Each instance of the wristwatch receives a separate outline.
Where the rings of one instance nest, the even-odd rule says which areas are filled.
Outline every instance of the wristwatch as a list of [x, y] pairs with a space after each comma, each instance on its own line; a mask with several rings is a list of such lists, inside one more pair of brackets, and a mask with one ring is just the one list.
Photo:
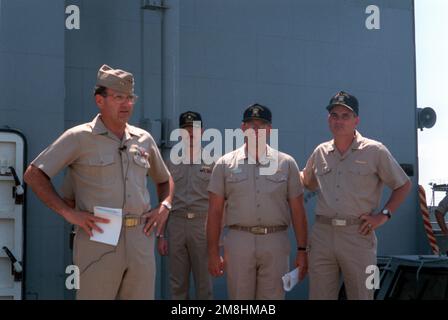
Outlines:
[[381, 214], [385, 215], [389, 218], [387, 219], [391, 219], [391, 212], [386, 208], [384, 208], [381, 212]]
[[309, 252], [309, 246], [303, 246], [305, 247], [299, 246], [297, 248], [298, 251], [302, 251]]
[[165, 200], [160, 204], [163, 206], [169, 211], [172, 209], [172, 205], [167, 201]]

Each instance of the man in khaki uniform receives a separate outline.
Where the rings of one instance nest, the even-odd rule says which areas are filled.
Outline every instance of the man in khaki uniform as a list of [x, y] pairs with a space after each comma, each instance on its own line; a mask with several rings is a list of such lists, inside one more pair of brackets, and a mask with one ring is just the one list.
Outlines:
[[[74, 246], [74, 262], [80, 269], [80, 288], [77, 292], [77, 299], [154, 299], [155, 266], [154, 255], [154, 231], [160, 233], [168, 217], [170, 204], [174, 191], [174, 183], [164, 163], [154, 140], [148, 132], [128, 124], [136, 97], [133, 91], [134, 79], [131, 73], [104, 65], [98, 71], [95, 101], [101, 112], [92, 121], [67, 130], [35, 159], [26, 170], [25, 179], [39, 198], [50, 208], [76, 226], [76, 234]], [[99, 206], [122, 209], [123, 215], [123, 226], [120, 233], [118, 244], [114, 246], [89, 240], [94, 231], [103, 232], [97, 223], [107, 223], [107, 220], [96, 217], [92, 214], [94, 206]], [[70, 168], [73, 192], [76, 208], [70, 208], [55, 191], [50, 179], [66, 166]], [[149, 194], [146, 184], [148, 174], [157, 185], [158, 195], [163, 204], [151, 210]]]
[[[391, 215], [404, 200], [410, 189], [411, 184], [409, 179], [385, 146], [379, 142], [365, 138], [356, 130], [359, 120], [358, 112], [359, 108], [357, 99], [353, 96], [341, 91], [334, 96], [327, 107], [329, 112], [328, 121], [334, 139], [319, 145], [314, 151], [308, 160], [302, 176], [305, 187], [311, 190], [320, 189], [316, 210], [316, 221], [310, 236], [310, 299], [337, 299], [340, 282], [340, 271], [342, 273], [348, 299], [372, 299], [374, 290], [366, 288], [366, 279], [370, 274], [365, 273], [368, 265], [376, 265], [376, 255], [377, 241], [374, 230], [390, 219]], [[384, 183], [394, 191], [381, 211], [377, 211]]]
[[447, 226], [445, 222], [445, 216], [447, 211], [448, 213], [448, 195], [446, 195], [440, 202], [438, 206], [435, 211], [435, 216], [439, 226], [440, 226], [441, 230], [444, 235], [448, 235], [448, 230]]
[[160, 254], [169, 256], [169, 261], [171, 298], [177, 300], [189, 300], [190, 278], [191, 271], [193, 275], [196, 299], [204, 300], [212, 299], [212, 281], [207, 269], [207, 247], [205, 227], [208, 208], [208, 195], [207, 188], [214, 164], [205, 164], [201, 156], [201, 138], [203, 131], [201, 115], [196, 112], [188, 111], [181, 114], [179, 118], [179, 127], [184, 130], [185, 153], [181, 159], [167, 159], [166, 163], [176, 185], [173, 203], [173, 208], [167, 226], [167, 239], [158, 238], [158, 248]]
[[[209, 258], [209, 272], [216, 277], [224, 274], [224, 267], [227, 273], [228, 294], [230, 299], [284, 299], [284, 291], [281, 278], [289, 269], [290, 243], [287, 230], [292, 221], [296, 237], [298, 251], [295, 263], [300, 269], [300, 280], [307, 274], [307, 223], [303, 200], [303, 189], [299, 176], [299, 170], [295, 161], [291, 156], [278, 151], [263, 143], [262, 136], [269, 135], [271, 128], [271, 111], [266, 107], [255, 103], [245, 110], [241, 127], [245, 133], [254, 133], [256, 142], [256, 151], [252, 150], [254, 143], [247, 138], [243, 146], [223, 156], [216, 162], [209, 185], [209, 207], [207, 227], [207, 235]], [[224, 258], [219, 255], [219, 242], [224, 205], [226, 207], [225, 224], [229, 229], [224, 240]], [[276, 170], [268, 175], [263, 169], [276, 162]]]

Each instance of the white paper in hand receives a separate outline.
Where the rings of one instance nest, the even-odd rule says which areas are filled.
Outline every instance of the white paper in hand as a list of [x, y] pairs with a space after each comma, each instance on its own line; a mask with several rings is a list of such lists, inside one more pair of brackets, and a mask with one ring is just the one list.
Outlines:
[[108, 223], [95, 223], [105, 232], [101, 233], [95, 230], [92, 230], [93, 235], [89, 240], [105, 243], [111, 245], [116, 246], [118, 242], [121, 230], [122, 222], [122, 209], [95, 206], [94, 209], [94, 216], [108, 219], [111, 221]]
[[298, 267], [286, 274], [282, 277], [283, 285], [285, 291], [291, 291], [294, 286], [299, 282], [299, 269]]

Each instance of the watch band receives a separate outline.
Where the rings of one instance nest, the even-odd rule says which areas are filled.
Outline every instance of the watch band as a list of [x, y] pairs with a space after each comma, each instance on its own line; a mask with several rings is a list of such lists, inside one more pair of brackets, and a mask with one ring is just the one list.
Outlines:
[[168, 210], [170, 211], [172, 209], [172, 205], [167, 201], [164, 201], [160, 204], [163, 206]]
[[387, 216], [389, 220], [390, 218], [391, 220], [391, 213], [389, 209], [385, 208], [381, 211], [382, 214]]

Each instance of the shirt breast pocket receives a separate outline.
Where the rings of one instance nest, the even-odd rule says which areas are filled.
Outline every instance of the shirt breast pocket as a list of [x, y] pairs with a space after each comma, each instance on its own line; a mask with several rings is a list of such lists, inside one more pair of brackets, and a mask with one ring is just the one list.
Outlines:
[[210, 181], [211, 173], [212, 172], [206, 172], [202, 170], [203, 171], [198, 171], [197, 174], [196, 174], [199, 179], [203, 181], [208, 182]]
[[93, 184], [106, 185], [115, 183], [117, 172], [115, 163], [115, 159], [114, 155], [110, 154], [104, 154], [92, 156], [80, 161], [77, 165], [76, 172], [84, 179], [89, 181]]
[[266, 175], [265, 178], [265, 184], [263, 184], [263, 189], [265, 193], [269, 193], [272, 194], [277, 193], [286, 195], [287, 191], [287, 183], [288, 177], [286, 173], [282, 172], [278, 172], [272, 175]]
[[131, 172], [128, 173], [129, 176], [133, 177], [134, 182], [137, 186], [143, 190], [147, 189], [147, 179], [148, 171], [150, 167], [150, 164], [148, 160], [143, 156], [137, 153], [133, 154], [131, 152], [131, 156], [133, 160], [133, 165], [131, 165], [129, 169]]
[[135, 164], [139, 167], [145, 169], [146, 172], [150, 167], [150, 164], [148, 160], [144, 157], [140, 155], [136, 154], [135, 154], [132, 156]]
[[332, 178], [334, 176], [332, 168], [326, 163], [323, 163], [315, 166], [315, 175], [317, 182], [317, 188], [322, 189], [324, 186], [324, 188], [329, 185], [332, 185], [334, 182]]
[[248, 187], [248, 177], [247, 173], [243, 172], [239, 172], [241, 173], [231, 173], [225, 178], [226, 186], [226, 193], [229, 195], [237, 196], [241, 196], [247, 194]]
[[371, 188], [375, 188], [378, 181], [377, 177], [374, 170], [367, 164], [356, 164], [348, 169], [350, 184], [354, 186], [357, 190], [361, 191], [366, 190], [370, 190]]
[[176, 165], [176, 166], [169, 167], [169, 170], [174, 182], [179, 181], [184, 177], [183, 171], [182, 171], [180, 167]]
[[210, 181], [211, 175], [211, 173], [210, 172], [206, 172], [202, 170], [199, 170], [195, 172], [195, 178], [194, 182], [198, 184], [198, 187], [199, 185], [202, 191], [203, 189], [205, 193], [206, 191]]
[[316, 174], [318, 176], [324, 176], [328, 174], [332, 171], [330, 167], [326, 164], [324, 164], [316, 167], [315, 175]]

